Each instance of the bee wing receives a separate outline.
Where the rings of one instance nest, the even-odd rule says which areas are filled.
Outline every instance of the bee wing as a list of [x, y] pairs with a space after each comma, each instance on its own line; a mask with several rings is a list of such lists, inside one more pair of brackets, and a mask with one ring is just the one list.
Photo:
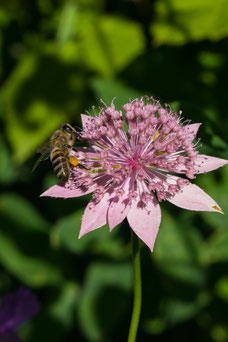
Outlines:
[[33, 167], [32, 172], [36, 169], [40, 162], [45, 160], [48, 159], [49, 156], [52, 149], [52, 148], [49, 142], [47, 142], [43, 144], [37, 149], [38, 154], [39, 153], [41, 153], [41, 156], [38, 158]]
[[41, 153], [42, 154], [48, 152], [46, 153], [50, 152], [51, 148], [51, 141], [46, 141], [48, 142], [44, 142], [43, 144], [38, 147], [37, 152], [37, 153]]
[[36, 169], [40, 162], [45, 160], [48, 159], [49, 155], [50, 155], [50, 151], [46, 152], [41, 154], [41, 155], [37, 160], [34, 165], [32, 169], [32, 172]]

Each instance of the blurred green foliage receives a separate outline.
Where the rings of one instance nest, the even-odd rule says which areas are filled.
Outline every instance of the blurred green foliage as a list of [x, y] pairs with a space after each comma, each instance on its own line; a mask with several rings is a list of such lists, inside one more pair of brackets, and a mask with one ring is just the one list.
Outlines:
[[[199, 134], [202, 138], [201, 152], [228, 159], [227, 149], [228, 145], [227, 85], [228, 75], [228, 3], [223, 0], [155, 0], [119, 1], [97, 0], [2, 0], [0, 4], [0, 178], [0, 291], [1, 295], [21, 285], [29, 286], [38, 295], [42, 308], [41, 312], [20, 330], [21, 337], [28, 342], [56, 342], [87, 341], [95, 342], [126, 341], [132, 302], [132, 283], [129, 227], [124, 223], [110, 234], [106, 226], [78, 240], [81, 216], [90, 196], [68, 200], [39, 198], [39, 194], [57, 181], [48, 162], [40, 164], [34, 175], [30, 171], [37, 157], [35, 152], [38, 146], [46, 140], [61, 123], [68, 122], [80, 126], [80, 114], [88, 110], [102, 98], [108, 104], [116, 97], [115, 104], [120, 108], [128, 99], [147, 94], [171, 104], [176, 110], [183, 109], [183, 116], [195, 122], [203, 122]], [[193, 339], [201, 341], [228, 342], [228, 227], [227, 223], [228, 203], [228, 167], [209, 174], [201, 175], [195, 181], [220, 204], [226, 215], [185, 211], [162, 202], [163, 219], [153, 255], [146, 246], [142, 248], [143, 287], [143, 308], [138, 341], [189, 341]]]

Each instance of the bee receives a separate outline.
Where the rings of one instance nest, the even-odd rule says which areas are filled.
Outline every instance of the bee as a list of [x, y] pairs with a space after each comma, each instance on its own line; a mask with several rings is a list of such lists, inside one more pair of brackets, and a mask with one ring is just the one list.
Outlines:
[[80, 140], [78, 132], [68, 123], [62, 125], [61, 125], [59, 129], [55, 131], [53, 135], [51, 136], [50, 140], [41, 145], [37, 150], [38, 153], [41, 153], [41, 155], [36, 162], [33, 167], [32, 172], [33, 172], [41, 161], [48, 159], [49, 156], [55, 173], [61, 182], [66, 182], [70, 175], [70, 164], [77, 166], [78, 164], [78, 159], [74, 157], [70, 156], [70, 152], [76, 140]]

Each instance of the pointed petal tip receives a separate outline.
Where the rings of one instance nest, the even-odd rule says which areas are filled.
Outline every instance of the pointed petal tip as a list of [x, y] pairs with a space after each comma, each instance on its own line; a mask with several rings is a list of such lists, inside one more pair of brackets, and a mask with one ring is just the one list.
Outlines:
[[218, 212], [223, 214], [222, 210], [219, 206], [209, 195], [198, 186], [194, 184], [190, 183], [181, 188], [181, 192], [180, 192], [176, 194], [170, 199], [168, 199], [169, 202], [181, 208], [182, 208], [189, 210], [197, 211]]
[[109, 229], [110, 233], [114, 228], [116, 226], [110, 223], [109, 224]]
[[[152, 254], [154, 251], [156, 241], [156, 238], [151, 245], [151, 242], [150, 244], [146, 244], [149, 248]], [[158, 226], [156, 229], [158, 233], [159, 231], [159, 227], [161, 226]]]
[[38, 196], [42, 198], [45, 197], [56, 197], [48, 194], [46, 194], [46, 192], [43, 193]]
[[62, 198], [64, 199], [78, 197], [85, 195], [93, 191], [93, 187], [91, 187], [86, 190], [85, 191], [80, 188], [75, 187], [74, 189], [67, 188], [63, 186], [59, 185], [54, 185], [40, 195], [40, 197], [47, 197]]
[[151, 242], [146, 240], [142, 240], [141, 237], [138, 236], [142, 244], [142, 246], [147, 246], [150, 250], [151, 253], [153, 253], [155, 245], [156, 240], [155, 242], [154, 240], [151, 244]]
[[201, 154], [199, 154], [194, 162], [196, 171], [197, 174], [206, 173], [215, 170], [228, 164], [228, 160], [215, 157], [207, 155]]
[[85, 235], [91, 231], [89, 230], [84, 230], [84, 231], [81, 229], [78, 236], [78, 239], [80, 239]]
[[154, 243], [153, 245], [145, 243], [145, 241], [143, 241], [145, 245], [149, 248], [151, 253], [153, 253], [154, 247]]
[[51, 187], [45, 191], [41, 194], [40, 193], [39, 197], [63, 197], [64, 199], [64, 195], [61, 194], [63, 193], [65, 189], [64, 188], [59, 186], [60, 185], [55, 185]]
[[78, 239], [81, 239], [84, 235], [88, 233], [88, 231], [84, 230], [83, 232], [82, 229], [81, 229], [78, 236]]
[[215, 205], [211, 207], [213, 208], [213, 209], [218, 212], [222, 214], [224, 214], [223, 210], [217, 206]]
[[50, 195], [46, 194], [48, 192], [47, 191], [43, 192], [43, 193], [38, 196], [40, 197], [52, 197]]
[[112, 232], [112, 230], [118, 226], [118, 225], [122, 223], [122, 221], [116, 224], [110, 224], [109, 222], [108, 226], [109, 224], [109, 231]]

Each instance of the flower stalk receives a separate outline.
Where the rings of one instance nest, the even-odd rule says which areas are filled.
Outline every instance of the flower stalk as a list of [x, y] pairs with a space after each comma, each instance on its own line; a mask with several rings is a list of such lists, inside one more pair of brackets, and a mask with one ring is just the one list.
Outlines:
[[134, 297], [133, 308], [130, 327], [129, 331], [128, 342], [135, 342], [136, 340], [139, 323], [141, 311], [142, 299], [142, 293], [141, 272], [140, 250], [140, 242], [136, 234], [132, 231], [131, 232], [132, 256], [133, 266], [134, 290]]

